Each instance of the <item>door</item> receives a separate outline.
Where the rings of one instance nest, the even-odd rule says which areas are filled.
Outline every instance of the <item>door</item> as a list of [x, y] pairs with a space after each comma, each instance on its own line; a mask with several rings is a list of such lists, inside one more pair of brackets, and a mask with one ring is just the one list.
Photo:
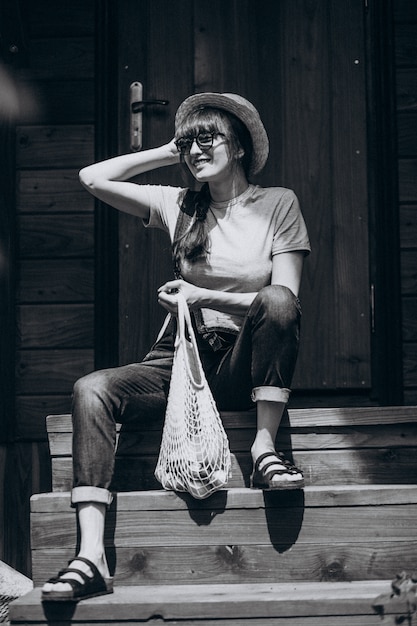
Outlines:
[[[325, 0], [127, 0], [117, 5], [116, 35], [117, 46], [118, 152], [129, 152], [129, 85], [136, 80], [144, 84], [144, 100], [161, 99], [169, 101], [168, 105], [148, 105], [143, 112], [143, 146], [147, 148], [167, 142], [172, 136], [175, 111], [182, 100], [192, 93], [205, 91], [236, 92], [250, 99], [259, 110], [270, 138], [271, 151], [267, 166], [254, 182], [267, 186], [277, 185], [293, 188], [299, 197], [310, 235], [313, 251], [306, 261], [300, 296], [303, 310], [301, 348], [293, 387], [301, 391], [362, 391], [371, 387], [367, 191], [364, 33], [363, 0], [344, 2]], [[156, 288], [171, 276], [168, 239], [162, 234], [143, 229], [132, 216], [120, 215], [119, 220], [119, 363], [127, 363], [144, 355], [154, 339], [165, 314], [156, 301]], [[178, 185], [190, 184], [179, 165], [154, 172], [141, 178], [142, 182]]]

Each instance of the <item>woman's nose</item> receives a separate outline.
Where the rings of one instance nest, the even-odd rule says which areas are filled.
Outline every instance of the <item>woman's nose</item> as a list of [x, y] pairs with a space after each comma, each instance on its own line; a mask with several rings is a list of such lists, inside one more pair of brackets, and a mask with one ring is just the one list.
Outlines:
[[201, 149], [199, 147], [197, 143], [196, 138], [194, 138], [190, 148], [190, 155], [196, 154], [200, 154], [201, 153]]

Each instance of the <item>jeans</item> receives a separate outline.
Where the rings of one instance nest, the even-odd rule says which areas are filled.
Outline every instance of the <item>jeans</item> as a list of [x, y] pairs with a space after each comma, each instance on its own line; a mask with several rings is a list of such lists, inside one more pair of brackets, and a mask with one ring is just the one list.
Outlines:
[[[111, 503], [111, 496], [109, 489], [113, 475], [115, 459], [116, 423], [150, 420], [163, 417], [167, 402], [174, 349], [174, 330], [172, 321], [164, 335], [141, 362], [94, 372], [78, 380], [74, 385], [73, 402], [73, 465], [74, 475], [72, 503], [89, 502]], [[200, 335], [196, 335], [202, 364], [219, 410], [245, 410], [260, 400], [287, 402], [298, 351], [301, 310], [298, 299], [287, 287], [271, 285], [260, 290], [250, 307], [238, 335], [219, 333], [223, 347], [215, 352]]]

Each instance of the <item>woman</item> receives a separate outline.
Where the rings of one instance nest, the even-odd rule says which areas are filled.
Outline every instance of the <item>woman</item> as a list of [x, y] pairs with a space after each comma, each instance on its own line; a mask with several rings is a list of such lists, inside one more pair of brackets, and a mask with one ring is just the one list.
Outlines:
[[[235, 94], [202, 93], [187, 98], [178, 109], [175, 122], [175, 139], [163, 146], [138, 153], [125, 155], [86, 167], [80, 173], [80, 181], [94, 196], [118, 209], [141, 218], [146, 226], [165, 229], [171, 236], [177, 278], [161, 286], [158, 291], [158, 301], [169, 313], [176, 314], [177, 290], [182, 293], [194, 314], [201, 360], [220, 411], [244, 409], [257, 404], [257, 433], [251, 448], [254, 466], [250, 486], [263, 489], [299, 489], [304, 485], [302, 472], [275, 451], [275, 438], [288, 397], [298, 349], [300, 313], [298, 295], [304, 257], [310, 249], [306, 228], [294, 192], [283, 188], [263, 188], [250, 184], [249, 179], [263, 168], [268, 155], [268, 138], [257, 111], [249, 101]], [[114, 464], [115, 423], [149, 414], [164, 414], [173, 357], [173, 330], [171, 325], [141, 363], [95, 372], [79, 380], [74, 386], [73, 407], [74, 441], [74, 485], [71, 502], [77, 509], [81, 536], [80, 551], [69, 567], [45, 585], [43, 591], [43, 600], [75, 600], [112, 591], [103, 543], [105, 512], [111, 501], [110, 487]], [[180, 188], [139, 185], [128, 181], [135, 175], [184, 161], [202, 189], [194, 196]]]

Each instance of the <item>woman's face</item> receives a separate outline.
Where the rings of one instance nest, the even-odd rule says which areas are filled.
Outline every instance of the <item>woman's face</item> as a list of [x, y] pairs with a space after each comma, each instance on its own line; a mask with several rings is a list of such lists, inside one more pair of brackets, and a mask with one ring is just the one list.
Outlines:
[[195, 139], [192, 144], [189, 153], [183, 157], [192, 174], [198, 182], [219, 182], [233, 176], [235, 171], [235, 167], [236, 161], [231, 154], [229, 145], [225, 136], [219, 133], [214, 135], [212, 146], [208, 148], [200, 146]]

